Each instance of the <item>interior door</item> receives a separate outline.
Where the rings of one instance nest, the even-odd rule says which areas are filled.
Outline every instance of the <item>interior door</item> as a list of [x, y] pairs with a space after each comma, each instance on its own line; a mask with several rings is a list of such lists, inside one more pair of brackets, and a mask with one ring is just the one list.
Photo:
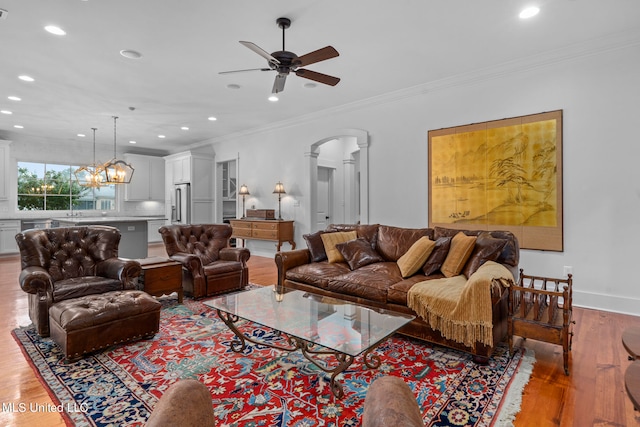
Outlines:
[[317, 199], [316, 230], [324, 230], [331, 223], [332, 209], [332, 183], [333, 169], [326, 167], [318, 166]]

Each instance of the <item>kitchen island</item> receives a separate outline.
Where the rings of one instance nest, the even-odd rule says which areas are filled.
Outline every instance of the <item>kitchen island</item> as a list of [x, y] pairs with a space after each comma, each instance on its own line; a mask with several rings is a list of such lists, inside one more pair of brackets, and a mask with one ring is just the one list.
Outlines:
[[58, 222], [60, 227], [95, 225], [103, 225], [112, 226], [118, 229], [121, 234], [121, 239], [118, 252], [119, 257], [135, 259], [142, 258], [146, 258], [148, 254], [148, 221], [155, 221], [163, 219], [162, 217], [130, 217], [122, 216], [86, 217], [79, 216], [75, 217], [59, 217], [51, 219]]

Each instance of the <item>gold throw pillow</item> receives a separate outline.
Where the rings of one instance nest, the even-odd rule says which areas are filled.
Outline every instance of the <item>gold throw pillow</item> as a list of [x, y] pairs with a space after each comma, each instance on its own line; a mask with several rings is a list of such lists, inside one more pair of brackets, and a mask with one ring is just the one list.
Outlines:
[[449, 251], [449, 252], [441, 268], [441, 271], [445, 277], [453, 277], [459, 275], [470, 256], [474, 248], [477, 237], [475, 236], [466, 236], [463, 232], [459, 232], [453, 237]]
[[435, 247], [435, 242], [424, 236], [419, 239], [411, 246], [407, 252], [398, 259], [397, 263], [403, 278], [409, 277], [416, 273], [424, 264]]
[[337, 244], [346, 242], [357, 238], [357, 231], [351, 231], [349, 232], [338, 232], [322, 234], [321, 236], [327, 256], [329, 263], [344, 262], [346, 261], [340, 252], [336, 247]]

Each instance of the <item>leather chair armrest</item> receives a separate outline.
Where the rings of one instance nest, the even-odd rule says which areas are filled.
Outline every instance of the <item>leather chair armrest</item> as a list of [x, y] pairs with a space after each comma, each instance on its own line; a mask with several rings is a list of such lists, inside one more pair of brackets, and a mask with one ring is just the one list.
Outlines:
[[224, 248], [219, 251], [219, 256], [221, 260], [230, 261], [236, 261], [240, 262], [244, 264], [249, 260], [250, 256], [250, 251], [246, 248]]
[[96, 275], [109, 278], [118, 279], [126, 284], [134, 284], [141, 273], [142, 270], [140, 264], [134, 260], [128, 260], [117, 258], [110, 258], [99, 262], [96, 266]]
[[183, 252], [177, 252], [170, 256], [170, 260], [171, 259], [179, 263], [193, 274], [199, 272], [201, 272], [203, 267], [201, 259], [195, 255]]
[[30, 266], [22, 270], [19, 276], [19, 282], [22, 290], [30, 294], [45, 293], [49, 290], [53, 290], [53, 281], [51, 276], [44, 268], [37, 266]]
[[419, 406], [411, 389], [401, 378], [392, 376], [385, 376], [375, 379], [369, 387], [365, 400], [362, 422], [362, 427], [375, 427], [394, 426], [413, 427], [424, 426]]

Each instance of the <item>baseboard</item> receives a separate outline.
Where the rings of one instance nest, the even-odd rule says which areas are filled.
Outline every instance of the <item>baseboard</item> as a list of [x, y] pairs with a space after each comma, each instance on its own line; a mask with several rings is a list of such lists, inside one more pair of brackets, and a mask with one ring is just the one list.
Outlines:
[[620, 296], [614, 296], [606, 294], [591, 292], [576, 291], [574, 287], [573, 296], [573, 306], [580, 307], [636, 316], [640, 316], [640, 299]]

